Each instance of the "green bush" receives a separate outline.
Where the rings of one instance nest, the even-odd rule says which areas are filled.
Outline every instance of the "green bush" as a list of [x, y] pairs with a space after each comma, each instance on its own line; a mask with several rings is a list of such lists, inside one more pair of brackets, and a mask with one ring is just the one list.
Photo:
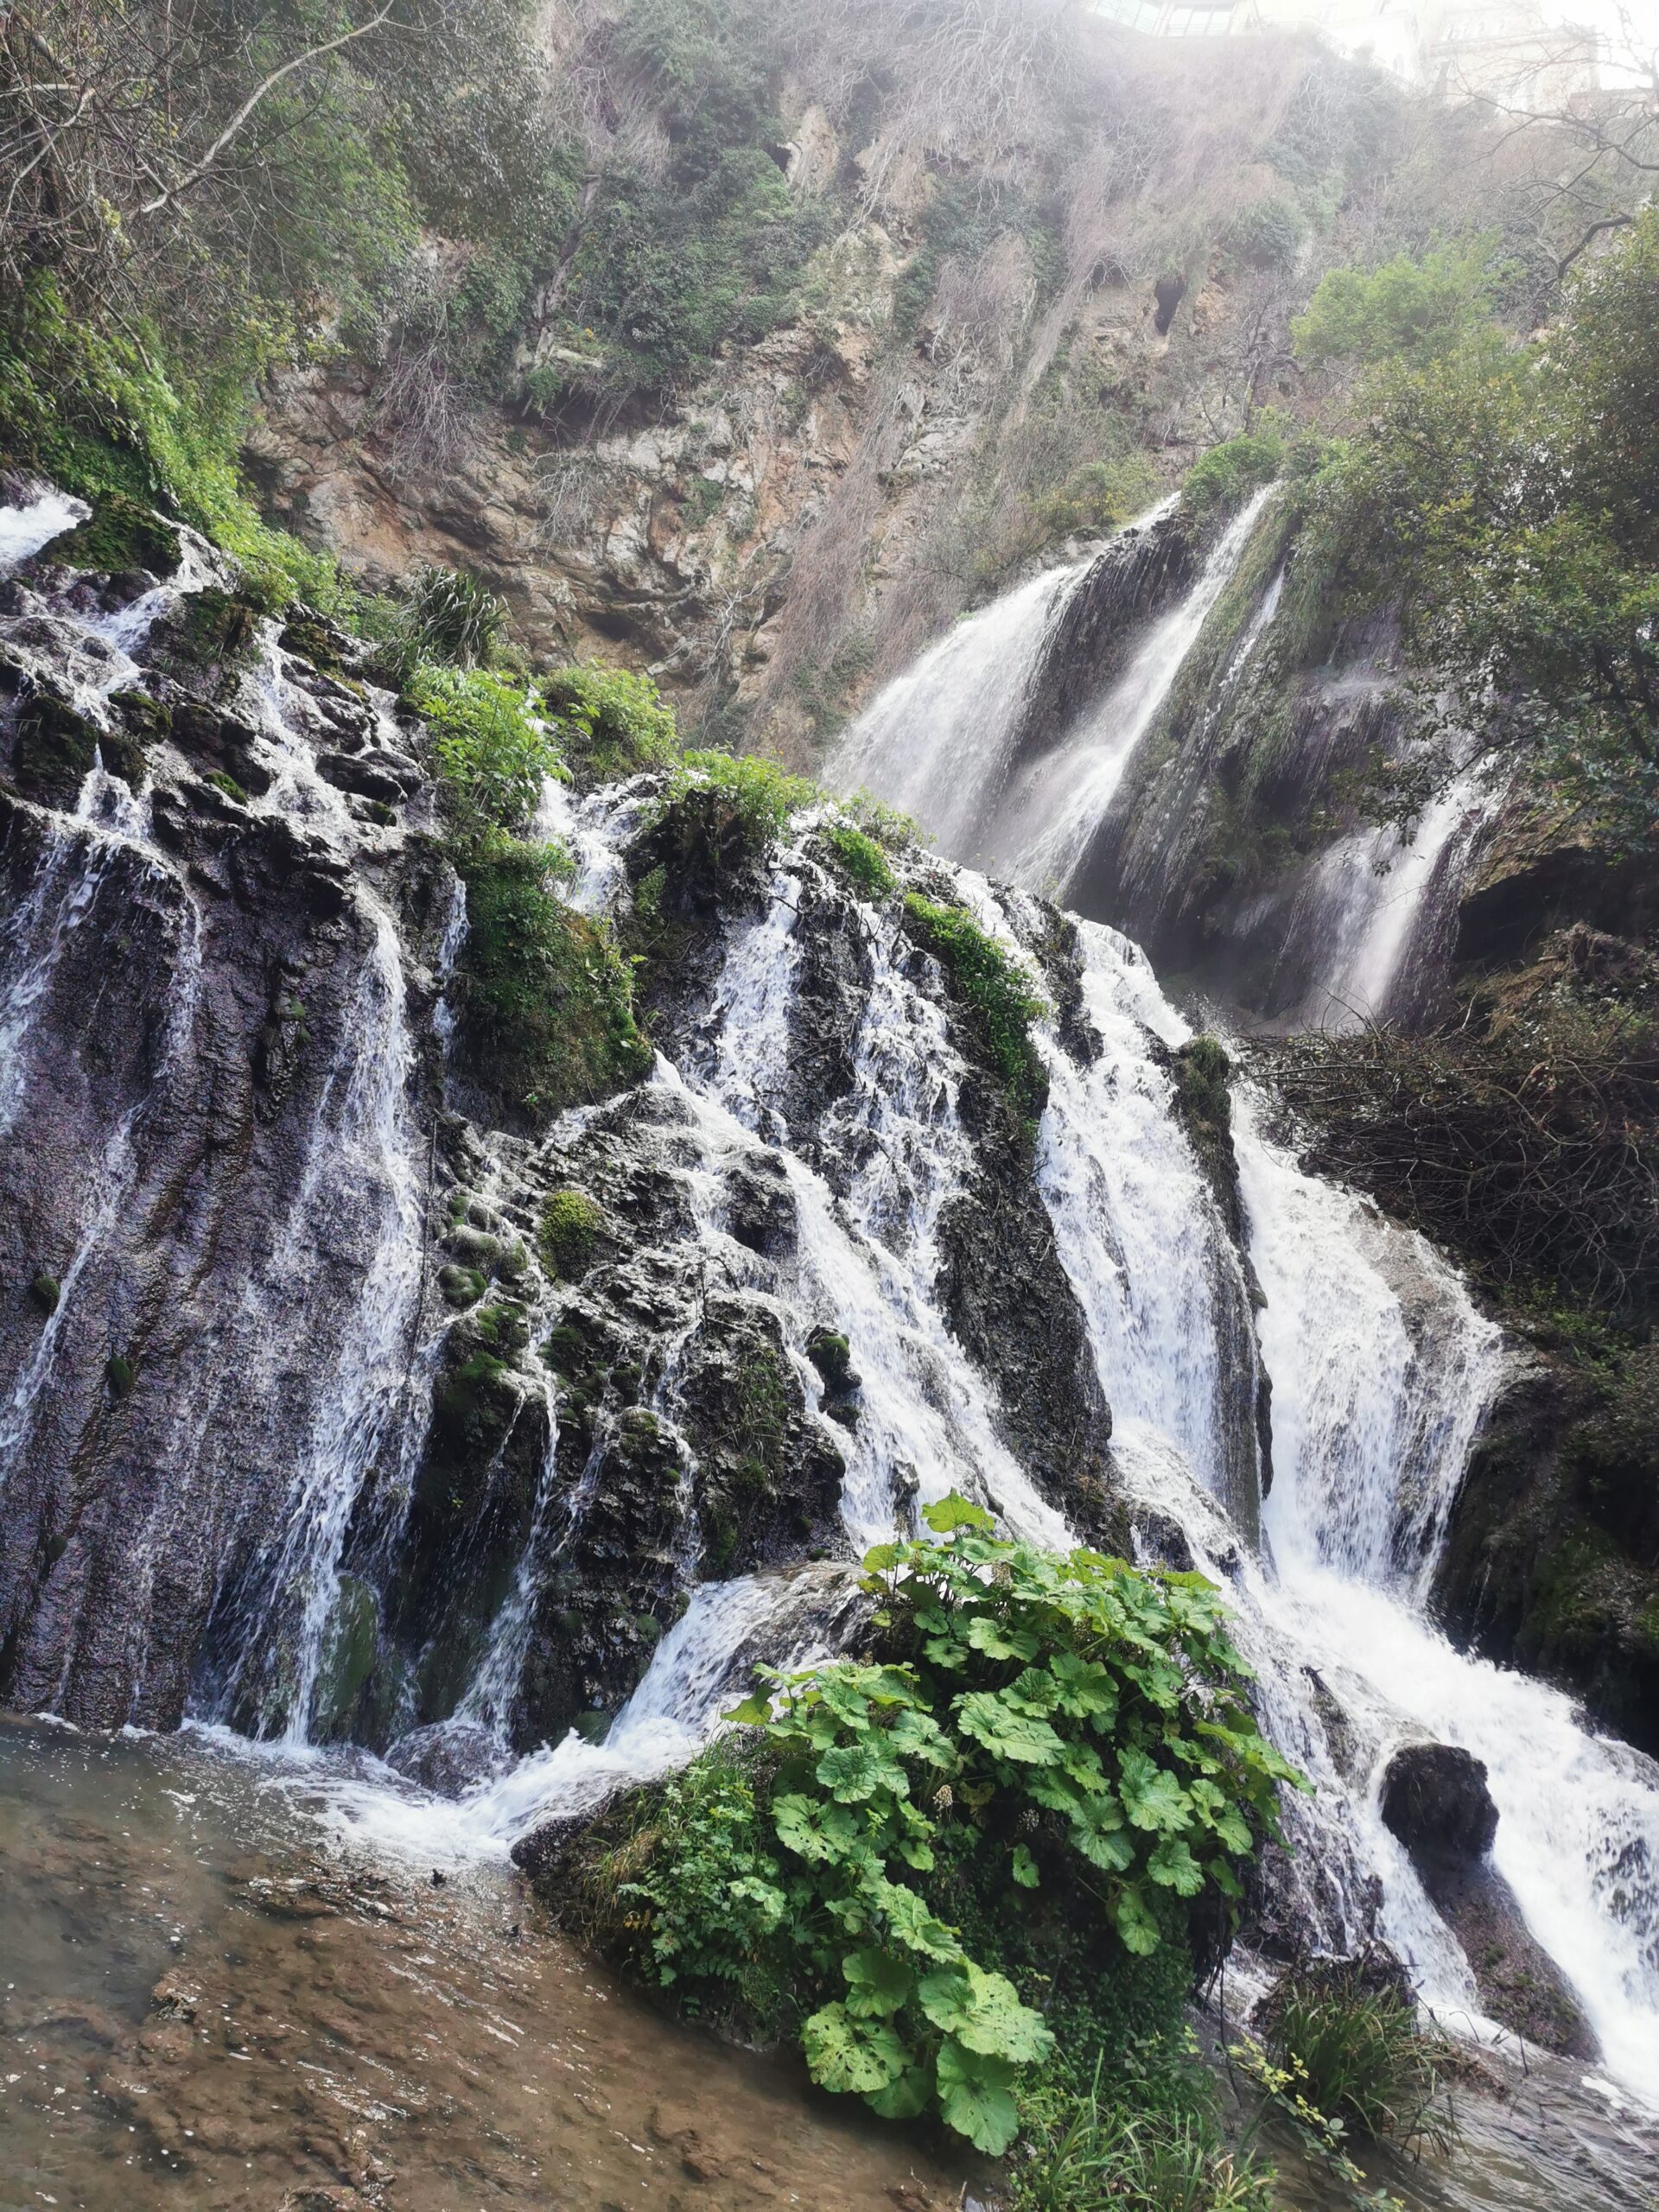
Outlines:
[[1183, 487], [1182, 505], [1200, 524], [1242, 506], [1253, 493], [1276, 479], [1285, 461], [1286, 442], [1277, 426], [1269, 424], [1217, 445], [1201, 457], [1188, 472]]
[[976, 925], [963, 908], [938, 904], [911, 892], [905, 898], [906, 912], [918, 938], [942, 964], [979, 1020], [992, 1060], [1020, 1114], [1029, 1120], [1040, 1112], [1047, 1096], [1046, 1074], [1031, 1036], [1031, 1024], [1047, 1010], [1001, 948]]
[[1433, 251], [1417, 261], [1402, 254], [1370, 270], [1342, 267], [1324, 276], [1306, 312], [1293, 321], [1292, 335], [1299, 357], [1317, 363], [1345, 357], [1365, 365], [1405, 362], [1423, 365], [1457, 351], [1489, 321], [1495, 288], [1491, 240], [1482, 238], [1459, 247]]
[[1021, 2101], [1027, 2154], [1011, 2168], [1010, 2191], [1014, 2212], [1274, 2212], [1273, 2171], [1248, 2153], [1225, 2146], [1217, 2120], [1213, 2079], [1189, 2051], [1166, 2044], [1135, 2047], [1109, 2069], [1100, 2056], [1089, 2075], [1060, 2065], [1049, 2068], [1046, 2079]]
[[657, 838], [672, 854], [672, 872], [683, 880], [695, 879], [715, 886], [768, 850], [795, 812], [823, 798], [817, 785], [787, 772], [776, 762], [765, 757], [696, 750], [686, 753], [674, 770], [664, 803]]
[[842, 873], [857, 889], [870, 898], [886, 897], [894, 889], [895, 879], [888, 859], [879, 842], [849, 823], [842, 821], [829, 823], [823, 831], [823, 841]]
[[405, 696], [427, 725], [446, 811], [461, 840], [487, 839], [491, 832], [521, 832], [535, 816], [547, 775], [561, 772], [561, 761], [551, 731], [535, 716], [524, 682], [482, 671], [422, 665], [410, 676]]
[[1344, 2159], [1344, 2141], [1389, 2141], [1446, 2151], [1455, 2136], [1454, 2120], [1443, 2093], [1447, 2050], [1442, 2038], [1421, 2024], [1409, 1993], [1395, 1982], [1375, 1977], [1363, 1956], [1355, 1961], [1315, 1961], [1291, 1968], [1268, 1996], [1264, 2051], [1240, 2046], [1247, 2067], [1312, 2145]]
[[1148, 1575], [1088, 1550], [1059, 1556], [997, 1537], [985, 1511], [955, 1497], [925, 1510], [930, 1538], [877, 1547], [864, 1560], [880, 1657], [830, 1662], [795, 1675], [760, 1669], [768, 1688], [728, 1716], [747, 1732], [599, 1825], [583, 1847], [574, 1891], [585, 1923], [647, 1980], [762, 2031], [798, 2036], [814, 2079], [895, 2118], [932, 2110], [986, 2152], [1007, 2150], [1019, 2126], [1014, 2086], [1055, 2050], [1054, 2031], [1028, 1999], [1042, 1993], [1034, 1958], [1129, 1981], [1143, 1961], [1168, 1961], [1163, 2026], [1192, 1969], [1183, 1938], [1189, 1900], [1242, 1894], [1237, 1868], [1276, 1827], [1276, 1789], [1291, 1771], [1260, 1737], [1244, 1699], [1248, 1671], [1227, 1639], [1219, 1596], [1196, 1574]]
[[506, 604], [471, 574], [429, 564], [418, 571], [398, 615], [397, 633], [414, 665], [422, 661], [439, 662], [465, 671], [488, 663], [493, 658], [506, 619]]
[[1281, 194], [1259, 200], [1239, 210], [1230, 219], [1222, 235], [1223, 248], [1237, 261], [1262, 268], [1291, 269], [1309, 229], [1306, 217], [1295, 200]]
[[1035, 502], [1034, 519], [1042, 539], [1086, 531], [1116, 529], [1147, 508], [1156, 487], [1156, 475], [1144, 454], [1133, 453], [1109, 461], [1093, 461], [1075, 469], [1058, 489]]
[[0, 448], [95, 505], [118, 497], [147, 511], [160, 505], [194, 525], [240, 563], [245, 593], [271, 611], [299, 595], [326, 613], [356, 604], [359, 597], [331, 558], [309, 552], [298, 541], [264, 524], [242, 493], [237, 462], [247, 380], [269, 356], [251, 338], [211, 385], [168, 377], [167, 347], [156, 330], [112, 335], [71, 315], [54, 279], [45, 273], [32, 280], [0, 321]]
[[575, 779], [585, 787], [618, 779], [674, 761], [680, 748], [674, 715], [648, 676], [594, 663], [554, 672], [543, 681], [541, 694]]
[[767, 0], [633, 0], [617, 29], [618, 51], [660, 101], [671, 148], [666, 174], [658, 179], [617, 168], [600, 180], [569, 275], [569, 312], [564, 334], [577, 385], [599, 396], [672, 388], [697, 379], [728, 343], [753, 343], [791, 317], [796, 285], [812, 252], [831, 235], [837, 219], [829, 204], [791, 195], [771, 150], [787, 134], [772, 112], [768, 79], [778, 41]]

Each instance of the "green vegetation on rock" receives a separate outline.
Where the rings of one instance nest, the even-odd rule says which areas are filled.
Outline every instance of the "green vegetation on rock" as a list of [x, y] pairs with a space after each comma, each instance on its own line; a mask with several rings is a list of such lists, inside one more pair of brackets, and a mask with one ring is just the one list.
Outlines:
[[544, 1262], [556, 1278], [575, 1281], [586, 1272], [607, 1221], [602, 1207], [588, 1192], [573, 1187], [553, 1192], [542, 1210], [537, 1236]]
[[1031, 1036], [1032, 1023], [1046, 1011], [1044, 1002], [1034, 995], [1009, 955], [979, 927], [964, 908], [940, 904], [913, 892], [906, 893], [905, 912], [918, 938], [941, 964], [978, 1021], [991, 1060], [1021, 1118], [1031, 1121], [1040, 1112], [1047, 1094], [1046, 1073]]
[[652, 677], [622, 669], [588, 664], [554, 671], [542, 681], [541, 696], [574, 780], [585, 788], [672, 763], [680, 749], [673, 711], [661, 698]]
[[761, 1669], [767, 1688], [730, 1716], [743, 1729], [674, 1778], [603, 1814], [560, 1873], [567, 1914], [646, 1980], [754, 2033], [798, 2038], [815, 2080], [894, 2118], [934, 2111], [983, 2151], [1006, 2151], [1020, 2128], [1019, 2094], [1055, 2054], [1056, 2033], [1040, 2009], [1052, 1981], [1105, 1988], [1123, 2014], [1119, 2049], [1139, 2033], [1173, 2035], [1191, 1965], [1185, 1931], [1195, 1900], [1239, 1897], [1241, 1870], [1276, 1825], [1276, 1790], [1293, 1773], [1257, 1733], [1217, 1594], [1198, 1575], [1149, 1575], [1087, 1550], [1059, 1557], [996, 1537], [988, 1514], [956, 1497], [926, 1510], [927, 1539], [880, 1546], [865, 1559], [866, 1586], [875, 1599], [876, 1657], [831, 1662], [794, 1675]]
[[604, 927], [562, 903], [552, 884], [564, 861], [562, 852], [506, 839], [472, 847], [465, 857], [468, 925], [454, 986], [471, 1061], [514, 1116], [539, 1125], [569, 1105], [596, 1099], [642, 1078], [649, 1070], [652, 1052], [634, 1019], [630, 971]]
[[824, 827], [823, 839], [842, 872], [859, 892], [872, 899], [886, 898], [895, 888], [895, 877], [887, 854], [876, 841], [849, 821], [836, 821]]
[[1400, 606], [1421, 676], [1413, 692], [1416, 726], [1428, 755], [1398, 786], [1402, 812], [1421, 807], [1426, 784], [1460, 766], [1472, 732], [1481, 751], [1517, 761], [1607, 845], [1643, 852], [1659, 842], [1659, 534], [1651, 487], [1659, 479], [1659, 210], [1645, 208], [1601, 257], [1574, 270], [1559, 321], [1539, 338], [1517, 341], [1485, 310], [1490, 291], [1473, 260], [1439, 257], [1326, 278], [1297, 332], [1309, 358], [1345, 355], [1361, 365], [1357, 429], [1312, 481], [1309, 531], [1331, 570], [1357, 595]]

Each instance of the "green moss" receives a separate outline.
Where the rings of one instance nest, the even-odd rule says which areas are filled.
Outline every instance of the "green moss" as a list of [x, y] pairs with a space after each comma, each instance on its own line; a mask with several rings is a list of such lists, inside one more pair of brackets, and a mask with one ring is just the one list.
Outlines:
[[1286, 441], [1280, 427], [1263, 417], [1263, 427], [1213, 447], [1189, 471], [1182, 490], [1182, 504], [1187, 512], [1202, 523], [1236, 510], [1254, 493], [1272, 481], [1285, 463]]
[[556, 1374], [572, 1379], [581, 1376], [589, 1366], [590, 1356], [586, 1340], [579, 1329], [570, 1324], [561, 1324], [550, 1332], [543, 1347], [543, 1357]]
[[29, 795], [67, 804], [96, 763], [102, 732], [66, 701], [47, 691], [37, 691], [26, 700], [16, 718], [16, 770], [19, 784]]
[[115, 1354], [107, 1361], [105, 1371], [106, 1382], [111, 1397], [118, 1402], [127, 1397], [135, 1387], [137, 1377], [137, 1368], [131, 1358], [124, 1354]]
[[353, 1711], [375, 1666], [379, 1641], [378, 1605], [372, 1589], [358, 1577], [342, 1573], [327, 1628], [310, 1721], [313, 1740], [330, 1740], [346, 1732]]
[[485, 1276], [476, 1269], [468, 1267], [450, 1265], [441, 1269], [438, 1277], [440, 1293], [448, 1304], [458, 1308], [465, 1308], [477, 1303], [483, 1296], [487, 1287]]
[[43, 1314], [48, 1317], [56, 1311], [60, 1300], [61, 1288], [58, 1280], [42, 1269], [35, 1274], [29, 1285], [29, 1294], [34, 1302]]
[[734, 1409], [735, 1419], [728, 1436], [735, 1458], [737, 1487], [741, 1496], [749, 1501], [763, 1496], [783, 1478], [792, 1399], [780, 1357], [769, 1344], [757, 1344], [750, 1349], [741, 1365]]
[[134, 689], [111, 693], [108, 702], [132, 737], [144, 743], [165, 739], [170, 733], [172, 722], [171, 710], [144, 690]]
[[1032, 1039], [1032, 1023], [1047, 1010], [1003, 950], [961, 907], [940, 905], [912, 892], [905, 896], [905, 909], [913, 934], [941, 963], [957, 992], [973, 1011], [991, 1060], [1021, 1119], [1033, 1122], [1046, 1101], [1047, 1075]]
[[216, 586], [208, 586], [183, 598], [171, 612], [156, 642], [163, 660], [192, 670], [228, 667], [250, 657], [256, 644], [260, 608], [246, 594], [228, 592]]
[[1231, 1058], [1217, 1039], [1201, 1033], [1179, 1047], [1174, 1058], [1178, 1107], [1189, 1125], [1215, 1141], [1225, 1141], [1231, 1129]]
[[631, 974], [603, 926], [562, 905], [551, 889], [545, 853], [537, 846], [497, 839], [456, 855], [467, 889], [468, 926], [456, 982], [465, 1050], [473, 1070], [514, 1112], [539, 1126], [569, 1105], [595, 1100], [643, 1078], [649, 1070], [652, 1053], [633, 1018]]
[[51, 558], [69, 566], [105, 573], [142, 569], [164, 579], [175, 575], [181, 562], [181, 533], [144, 504], [114, 490], [98, 498], [91, 518], [50, 546]]
[[875, 840], [849, 823], [836, 822], [825, 826], [823, 839], [841, 870], [855, 888], [868, 897], [879, 898], [890, 894], [895, 887], [894, 874], [886, 855]]
[[849, 1338], [842, 1333], [821, 1327], [814, 1330], [807, 1339], [806, 1352], [824, 1383], [831, 1390], [844, 1389], [852, 1381], [851, 1353]]
[[204, 779], [236, 804], [245, 806], [247, 803], [247, 794], [241, 785], [227, 772], [217, 770], [210, 770], [204, 772]]
[[541, 1214], [537, 1237], [543, 1260], [552, 1274], [567, 1281], [578, 1281], [589, 1267], [607, 1223], [603, 1209], [588, 1193], [575, 1187], [551, 1193]]

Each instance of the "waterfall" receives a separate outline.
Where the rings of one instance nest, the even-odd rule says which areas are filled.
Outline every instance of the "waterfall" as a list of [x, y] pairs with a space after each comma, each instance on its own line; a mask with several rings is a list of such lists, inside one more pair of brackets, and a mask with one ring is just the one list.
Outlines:
[[1024, 886], [1065, 899], [1139, 746], [1151, 730], [1209, 614], [1230, 581], [1272, 487], [1259, 491], [1230, 522], [1211, 551], [1196, 584], [1180, 602], [1154, 625], [1122, 674], [1068, 734], [1016, 775], [988, 843], [995, 865]]
[[1476, 770], [1461, 773], [1427, 805], [1408, 836], [1393, 826], [1360, 829], [1340, 840], [1320, 858], [1287, 939], [1290, 943], [1305, 929], [1327, 948], [1300, 1014], [1299, 1026], [1341, 1033], [1388, 1018], [1430, 949], [1424, 942], [1439, 918], [1451, 916], [1474, 844], [1503, 793], [1490, 774]]
[[1029, 692], [1055, 615], [1092, 564], [1083, 561], [1044, 572], [976, 613], [963, 617], [910, 669], [893, 679], [843, 734], [823, 772], [831, 787], [851, 793], [864, 787], [925, 823], [943, 849], [957, 859], [971, 860], [991, 823], [1011, 770]]
[[[1151, 730], [1206, 619], [1233, 575], [1262, 508], [1273, 493], [1261, 490], [1226, 525], [1192, 587], [1141, 638], [1123, 670], [1085, 709], [1032, 757], [1024, 757], [1031, 689], [1060, 614], [1094, 564], [1085, 562], [1048, 570], [959, 624], [885, 689], [845, 732], [823, 772], [832, 788], [849, 792], [862, 787], [912, 815], [953, 859], [982, 861], [1024, 887], [1064, 898], [1078, 874], [1138, 746]], [[1145, 522], [1161, 519], [1167, 502]]]
[[[1213, 1179], [1183, 1121], [1170, 1057], [1191, 1035], [1139, 950], [1112, 929], [1079, 925], [1067, 1001], [1037, 1025], [1049, 1090], [1031, 1158], [1033, 1188], [1114, 1424], [1109, 1453], [1145, 1541], [1176, 1522], [1200, 1567], [1226, 1586], [1269, 1732], [1319, 1787], [1287, 1808], [1308, 1929], [1332, 1943], [1360, 1939], [1380, 1880], [1382, 1927], [1441, 2005], [1475, 2009], [1470, 1968], [1377, 1813], [1377, 1781], [1395, 1747], [1423, 1732], [1484, 1759], [1500, 1815], [1496, 1861], [1599, 2037], [1610, 2073], [1659, 2095], [1659, 1793], [1650, 1764], [1586, 1729], [1560, 1694], [1456, 1652], [1425, 1611], [1457, 1484], [1499, 1376], [1501, 1344], [1452, 1268], [1356, 1196], [1299, 1170], [1248, 1090], [1235, 1098], [1238, 1192]], [[198, 1725], [266, 1737], [264, 1757], [353, 1833], [432, 1858], [486, 1853], [693, 1756], [763, 1656], [788, 1665], [841, 1647], [857, 1599], [846, 1562], [744, 1574], [695, 1587], [601, 1744], [571, 1734], [510, 1764], [505, 1731], [543, 1593], [601, 1462], [561, 1489], [558, 1386], [547, 1376], [548, 1441], [514, 1573], [501, 1583], [454, 1721], [488, 1738], [495, 1771], [454, 1800], [439, 1800], [373, 1760], [308, 1743], [368, 1511], [380, 1573], [419, 1463], [445, 1318], [425, 1315], [426, 1157], [417, 1108], [419, 1038], [404, 950], [348, 802], [321, 775], [305, 698], [269, 625], [245, 694], [270, 787], [248, 807], [353, 868], [330, 946], [346, 1016], [315, 1082], [265, 1238], [169, 1411], [166, 1462], [188, 1470], [204, 1511], [251, 1434], [284, 1441], [280, 1484], [221, 1593], [196, 1692]], [[1007, 1408], [958, 1336], [944, 1287], [950, 1210], [982, 1172], [984, 1138], [940, 970], [907, 932], [898, 899], [855, 899], [828, 869], [809, 814], [782, 839], [753, 904], [711, 928], [695, 1016], [633, 1102], [672, 1136], [658, 1160], [698, 1266], [692, 1324], [655, 1348], [650, 1409], [672, 1431], [685, 1351], [713, 1283], [764, 1305], [814, 1421], [829, 1420], [809, 1344], [820, 1329], [843, 1334], [861, 1384], [855, 1423], [835, 1428], [848, 1552], [913, 1522], [914, 1505], [956, 1488], [984, 1499], [1005, 1526], [1051, 1547], [1071, 1541], [1066, 1517], [1007, 1443]], [[165, 893], [175, 928], [167, 1033], [147, 1064], [152, 1096], [192, 1034], [201, 956], [200, 918], [143, 810], [98, 770], [48, 835], [3, 940], [0, 1084], [22, 1083], [55, 966], [94, 912], [105, 868]], [[911, 732], [919, 803], [1003, 793], [1007, 751], [1069, 570], [963, 624], [866, 717], [870, 770]], [[1029, 883], [1070, 874], [1240, 557], [1258, 507], [1236, 517], [1181, 603], [1157, 619], [1104, 696], [996, 806]], [[650, 781], [581, 799], [550, 785], [539, 818], [577, 859], [571, 904], [601, 917], [629, 898], [626, 851], [652, 799]], [[951, 869], [951, 889], [1050, 999], [1060, 997], [1053, 919], [1030, 894]], [[62, 1305], [119, 1224], [143, 1101], [108, 1123]], [[801, 1045], [821, 1020], [812, 930], [843, 933], [844, 1062], [833, 1085], [803, 1072]], [[734, 1234], [734, 1190], [760, 1166], [788, 1202], [793, 1233], [762, 1254]], [[18, 1465], [61, 1337], [48, 1319], [0, 1437]], [[143, 640], [124, 615], [120, 636], [77, 630], [89, 701]], [[1402, 973], [1426, 891], [1376, 928], [1372, 960]], [[463, 900], [438, 913], [435, 1001], [466, 927]], [[576, 1144], [600, 1109], [577, 1108], [554, 1128], [537, 1174]], [[1421, 883], [1430, 884], [1463, 833], [1425, 821]], [[538, 1338], [567, 1294], [539, 1276], [524, 1300]], [[1271, 1493], [1258, 1460], [1262, 1384], [1270, 1384]], [[689, 1586], [697, 1553], [688, 1538], [664, 1571]]]

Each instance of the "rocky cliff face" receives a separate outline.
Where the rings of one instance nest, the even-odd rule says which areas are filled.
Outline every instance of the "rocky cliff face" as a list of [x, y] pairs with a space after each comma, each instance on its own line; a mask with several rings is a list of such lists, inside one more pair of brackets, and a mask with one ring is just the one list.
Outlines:
[[[192, 545], [179, 585], [28, 562], [3, 585], [6, 1160], [3, 1433], [10, 1481], [0, 1595], [6, 1698], [103, 1726], [208, 1712], [249, 1732], [354, 1737], [441, 1779], [617, 1707], [697, 1582], [847, 1551], [841, 1491], [873, 1411], [837, 1323], [824, 1206], [855, 1204], [884, 1144], [870, 994], [897, 990], [933, 1031], [948, 1180], [933, 1187], [919, 1286], [984, 1376], [996, 1436], [1036, 1488], [1105, 1540], [1126, 1534], [1110, 1484], [1109, 1414], [1035, 1182], [1032, 1140], [949, 973], [907, 934], [897, 891], [870, 902], [810, 838], [791, 865], [801, 966], [787, 997], [778, 1103], [734, 1120], [664, 1074], [536, 1135], [492, 1116], [465, 1008], [467, 957], [461, 889], [442, 846], [421, 728], [352, 672], [346, 642], [257, 617]], [[720, 1074], [718, 1007], [768, 950], [764, 920], [778, 892], [762, 851], [722, 856], [674, 825], [660, 778], [627, 793], [613, 849], [625, 875], [653, 881], [649, 995], [656, 1036], [682, 1065]], [[1041, 956], [1065, 988], [1068, 940], [1047, 921]], [[917, 859], [918, 882], [955, 897], [938, 864]]]

